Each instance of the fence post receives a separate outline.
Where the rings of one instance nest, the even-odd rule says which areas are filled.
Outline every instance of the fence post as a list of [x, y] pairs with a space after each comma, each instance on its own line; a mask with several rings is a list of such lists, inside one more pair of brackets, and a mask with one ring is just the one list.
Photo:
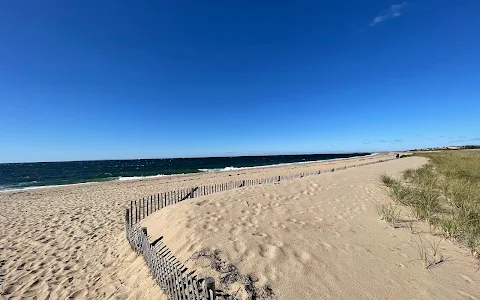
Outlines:
[[[136, 224], [138, 220], [137, 213], [138, 210], [137, 205], [137, 200], [134, 201], [135, 205], [135, 222]], [[133, 213], [132, 214], [133, 216]]]
[[153, 210], [154, 200], [155, 202], [154, 198], [154, 195], [151, 195], [150, 198], [150, 214], [154, 212]]
[[157, 211], [158, 207], [157, 209], [157, 198], [156, 194], [153, 194], [153, 198], [152, 209], [152, 213]]
[[133, 223], [133, 201], [130, 201], [130, 225], [134, 224]]
[[208, 299], [212, 299], [212, 300], [216, 298], [215, 283], [214, 278], [212, 277], [206, 277], [203, 282], [203, 289], [206, 293], [208, 295]]

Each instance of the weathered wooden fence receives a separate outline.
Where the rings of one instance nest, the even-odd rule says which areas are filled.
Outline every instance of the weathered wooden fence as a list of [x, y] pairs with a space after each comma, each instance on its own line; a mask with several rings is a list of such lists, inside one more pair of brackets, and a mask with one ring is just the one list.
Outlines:
[[169, 299], [180, 300], [212, 300], [216, 298], [215, 285], [214, 279], [210, 277], [199, 279], [194, 273], [194, 271], [190, 271], [181, 264], [170, 251], [162, 241], [161, 238], [151, 243], [149, 242], [146, 228], [142, 228], [138, 224], [130, 224], [130, 210], [127, 207], [125, 218], [126, 236], [133, 250], [144, 257], [147, 264], [154, 279], [167, 295]]
[[130, 201], [130, 224], [135, 224], [137, 223], [154, 212], [166, 206], [180, 202], [188, 199], [195, 198], [215, 193], [254, 185], [274, 183], [291, 180], [324, 173], [342, 170], [349, 168], [367, 165], [392, 160], [396, 158], [392, 158], [390, 159], [386, 159], [367, 162], [334, 168], [325, 169], [306, 173], [299, 173], [291, 175], [283, 175], [265, 178], [252, 179], [242, 180], [205, 186], [188, 188], [175, 191], [154, 194], [137, 200]]
[[195, 198], [215, 193], [254, 185], [274, 183], [330, 172], [392, 160], [396, 158], [371, 161], [335, 168], [326, 169], [305, 173], [299, 173], [292, 175], [283, 175], [265, 178], [243, 180], [184, 189], [151, 195], [138, 200], [131, 201], [130, 206], [126, 208], [125, 219], [126, 236], [133, 250], [144, 257], [151, 272], [156, 281], [166, 293], [170, 299], [179, 300], [210, 300], [216, 298], [215, 285], [213, 278], [197, 279], [193, 271], [189, 272], [174, 256], [163, 242], [159, 239], [151, 243], [148, 240], [147, 229], [140, 227], [139, 222], [146, 217], [166, 206], [180, 202], [188, 199]]

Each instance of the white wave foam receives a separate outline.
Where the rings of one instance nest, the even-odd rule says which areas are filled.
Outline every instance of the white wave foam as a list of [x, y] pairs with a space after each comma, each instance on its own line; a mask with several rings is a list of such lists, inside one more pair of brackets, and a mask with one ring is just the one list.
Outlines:
[[[121, 181], [132, 180], [144, 179], [157, 178], [168, 176], [170, 176], [171, 175], [157, 174], [159, 175], [145, 176], [137, 176], [123, 177], [119, 176], [117, 180]], [[181, 175], [179, 174], [173, 174], [176, 175]]]
[[199, 171], [204, 172], [211, 172], [228, 171], [237, 170], [251, 168], [256, 168], [254, 167], [234, 167], [230, 166], [232, 167], [219, 168], [207, 169], [198, 169]]
[[374, 156], [380, 154], [378, 153], [372, 153], [372, 154], [356, 156], [341, 158], [328, 159], [324, 160], [306, 161], [297, 162], [285, 163], [266, 165], [259, 166], [243, 167], [233, 167], [233, 166], [222, 168], [202, 169], [198, 169], [199, 171], [204, 172], [221, 172], [237, 170], [252, 169], [259, 168], [263, 168], [274, 167], [290, 165], [299, 164], [305, 164], [322, 162], [329, 161], [333, 161], [351, 159], [355, 158], [368, 157]]
[[14, 187], [10, 188], [0, 189], [0, 193], [2, 192], [21, 191], [26, 190], [30, 190], [46, 188], [64, 187], [68, 186], [81, 185], [97, 183], [100, 183], [100, 181], [96, 182], [91, 182], [75, 183], [59, 185], [49, 185], [39, 186], [19, 187]]
[[46, 188], [64, 187], [68, 186], [81, 185], [98, 183], [118, 180], [119, 181], [137, 180], [142, 179], [147, 179], [164, 177], [169, 176], [184, 175], [184, 173], [179, 174], [175, 174], [169, 175], [160, 174], [151, 176], [142, 176], [120, 177], [112, 177], [107, 180], [97, 181], [93, 181], [77, 183], [73, 183], [58, 185], [31, 186], [23, 187], [12, 187], [0, 186], [0, 193], [3, 192], [19, 191]]

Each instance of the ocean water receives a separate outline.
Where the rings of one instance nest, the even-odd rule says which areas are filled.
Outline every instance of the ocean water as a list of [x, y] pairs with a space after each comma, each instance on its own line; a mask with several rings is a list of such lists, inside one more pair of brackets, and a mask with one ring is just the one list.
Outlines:
[[281, 164], [308, 162], [368, 155], [371, 153], [350, 153], [346, 154], [328, 154], [294, 155], [250, 156], [228, 157], [184, 158], [158, 159], [116, 160], [86, 161], [54, 162], [22, 163], [16, 163], [0, 164], [0, 190], [20, 189], [43, 186], [50, 186], [116, 180], [125, 180], [149, 177], [202, 172], [222, 171]]

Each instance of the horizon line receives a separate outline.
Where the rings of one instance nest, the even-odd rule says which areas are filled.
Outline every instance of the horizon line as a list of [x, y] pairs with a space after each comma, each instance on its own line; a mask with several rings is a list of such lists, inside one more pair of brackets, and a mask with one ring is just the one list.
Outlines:
[[179, 157], [143, 158], [139, 158], [103, 159], [95, 159], [73, 160], [44, 161], [34, 161], [12, 162], [0, 162], [0, 164], [14, 164], [37, 163], [46, 163], [69, 162], [75, 162], [98, 161], [117, 161], [140, 160], [150, 160], [173, 159], [180, 159], [203, 158], [222, 158], [231, 157], [229, 158], [238, 157], [243, 157], [266, 156], [270, 156], [293, 155], [312, 155], [335, 154], [359, 154], [393, 152], [410, 151], [408, 150], [390, 150], [386, 151], [361, 151], [331, 152], [319, 153], [315, 152], [295, 153], [262, 154], [242, 155], [229, 155], [207, 156], [197, 156]]

